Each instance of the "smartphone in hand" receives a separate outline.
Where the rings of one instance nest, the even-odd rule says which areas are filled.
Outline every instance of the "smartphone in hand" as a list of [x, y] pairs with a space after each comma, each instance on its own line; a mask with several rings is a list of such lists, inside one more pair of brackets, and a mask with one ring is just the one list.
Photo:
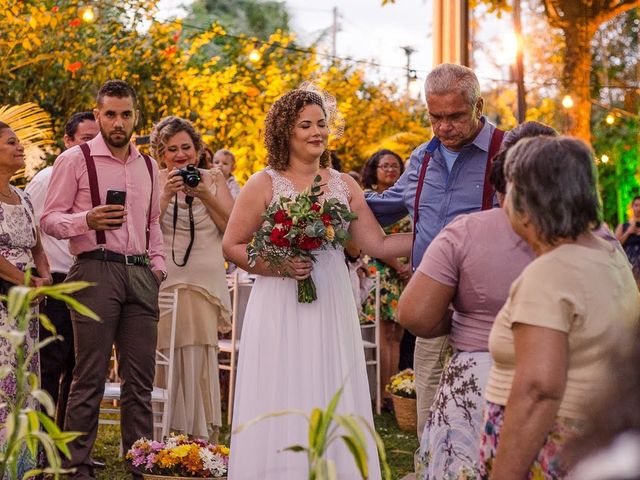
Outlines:
[[106, 205], [120, 205], [124, 206], [126, 198], [126, 191], [117, 190], [113, 190], [109, 189], [106, 196]]

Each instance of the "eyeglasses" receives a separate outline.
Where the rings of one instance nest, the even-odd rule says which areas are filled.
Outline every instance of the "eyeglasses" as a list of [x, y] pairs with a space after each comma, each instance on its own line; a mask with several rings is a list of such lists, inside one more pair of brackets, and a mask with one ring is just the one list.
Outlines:
[[377, 167], [378, 169], [395, 171], [399, 171], [401, 167], [397, 164], [379, 164]]

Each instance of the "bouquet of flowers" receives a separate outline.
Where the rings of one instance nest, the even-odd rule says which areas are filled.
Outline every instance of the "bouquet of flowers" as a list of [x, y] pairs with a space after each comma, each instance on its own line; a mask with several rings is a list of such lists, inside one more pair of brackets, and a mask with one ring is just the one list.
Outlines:
[[[321, 192], [321, 176], [317, 175], [312, 186], [292, 198], [282, 197], [271, 205], [263, 214], [264, 222], [261, 228], [253, 235], [253, 240], [246, 246], [250, 266], [254, 266], [259, 256], [272, 268], [276, 269], [286, 260], [297, 256], [315, 261], [313, 250], [331, 246], [344, 245], [349, 238], [349, 234], [344, 227], [345, 223], [357, 218], [356, 214], [351, 212], [348, 207], [334, 198], [328, 199], [321, 203], [319, 199]], [[318, 298], [313, 278], [309, 277], [298, 282], [298, 303], [310, 303]]]
[[145, 471], [151, 474], [170, 476], [202, 478], [217, 478], [224, 477], [227, 472], [230, 450], [227, 446], [210, 444], [204, 440], [198, 439], [190, 439], [185, 435], [172, 434], [162, 442], [149, 440], [145, 438], [138, 439], [127, 453], [126, 458], [135, 466], [143, 466]]
[[385, 390], [390, 393], [401, 397], [410, 398], [416, 398], [415, 377], [413, 369], [405, 369], [391, 377], [388, 384], [386, 385]]

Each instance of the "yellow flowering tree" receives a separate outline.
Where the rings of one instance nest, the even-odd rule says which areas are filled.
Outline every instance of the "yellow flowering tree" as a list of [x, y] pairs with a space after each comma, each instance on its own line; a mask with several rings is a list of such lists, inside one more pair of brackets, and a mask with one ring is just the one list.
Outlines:
[[[428, 136], [422, 122], [424, 111], [420, 106], [403, 102], [393, 86], [369, 81], [362, 70], [345, 63], [322, 64], [314, 53], [296, 46], [293, 35], [277, 30], [267, 40], [229, 34], [218, 24], [198, 29], [184, 27], [180, 21], [154, 22], [158, 0], [128, 0], [94, 3], [88, 16], [86, 3], [79, 0], [60, 0], [55, 2], [0, 0], [0, 52], [5, 60], [0, 66], [0, 73], [5, 82], [0, 84], [0, 97], [11, 103], [35, 102], [51, 114], [54, 131], [60, 139], [65, 121], [74, 112], [92, 108], [97, 87], [109, 78], [120, 78], [132, 83], [139, 95], [141, 115], [138, 134], [148, 134], [154, 122], [167, 115], [179, 115], [194, 121], [211, 148], [229, 148], [238, 157], [236, 175], [242, 183], [254, 172], [263, 167], [266, 156], [261, 135], [266, 114], [274, 99], [305, 81], [314, 81], [336, 96], [346, 124], [345, 135], [329, 145], [342, 157], [344, 169], [358, 169], [371, 153], [381, 147], [393, 148], [404, 157]], [[210, 57], [212, 50], [219, 55]]]

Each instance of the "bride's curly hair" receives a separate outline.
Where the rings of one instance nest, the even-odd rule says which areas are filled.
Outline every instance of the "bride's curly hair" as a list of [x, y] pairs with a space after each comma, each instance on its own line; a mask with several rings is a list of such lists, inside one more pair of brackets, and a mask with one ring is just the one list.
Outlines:
[[[274, 102], [267, 115], [265, 122], [264, 143], [267, 150], [267, 164], [275, 170], [285, 170], [289, 165], [289, 159], [290, 139], [294, 124], [300, 111], [307, 105], [318, 105], [327, 117], [327, 112], [322, 97], [313, 91], [297, 89], [288, 92]], [[327, 167], [330, 162], [330, 156], [328, 148], [321, 154], [320, 167]]]

